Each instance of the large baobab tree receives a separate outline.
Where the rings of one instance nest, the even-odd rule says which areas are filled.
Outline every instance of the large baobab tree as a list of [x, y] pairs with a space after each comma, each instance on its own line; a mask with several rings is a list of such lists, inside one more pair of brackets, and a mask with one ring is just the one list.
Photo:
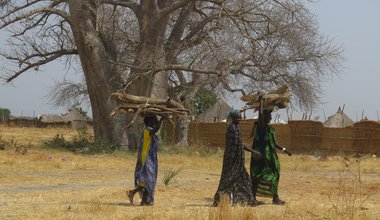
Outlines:
[[[314, 18], [303, 5], [302, 0], [261, 0], [257, 1], [245, 0], [84, 0], [34, 0], [24, 1], [8, 0], [1, 3], [0, 20], [0, 29], [7, 29], [14, 34], [9, 42], [10, 50], [1, 52], [5, 57], [16, 64], [15, 69], [6, 72], [3, 76], [9, 82], [23, 73], [55, 60], [75, 56], [79, 58], [82, 67], [93, 113], [95, 136], [119, 145], [124, 143], [125, 136], [121, 130], [127, 118], [121, 115], [111, 119], [107, 116], [117, 104], [109, 95], [116, 90], [123, 89], [132, 94], [162, 98], [170, 96], [189, 105], [193, 100], [198, 90], [204, 86], [232, 92], [251, 92], [258, 89], [269, 88], [277, 84], [287, 83], [297, 96], [301, 106], [310, 107], [317, 101], [320, 83], [339, 67], [341, 51], [320, 35]], [[186, 145], [187, 118], [178, 120], [179, 143]], [[176, 87], [168, 91], [168, 86]]]
[[[269, 90], [281, 84], [287, 84], [295, 95], [297, 104], [301, 109], [309, 111], [317, 105], [320, 97], [322, 82], [339, 71], [342, 59], [342, 50], [325, 37], [319, 33], [315, 17], [304, 6], [301, 1], [224, 1], [220, 7], [210, 7], [209, 3], [202, 6], [208, 10], [203, 10], [200, 4], [189, 14], [185, 13], [186, 8], [182, 9], [173, 28], [184, 32], [176, 39], [187, 39], [192, 30], [200, 24], [204, 25], [201, 32], [197, 32], [196, 36], [204, 35], [191, 43], [181, 44], [174, 40], [168, 41], [167, 54], [171, 65], [171, 82], [174, 86], [178, 99], [183, 98], [185, 105], [192, 102], [198, 89], [206, 86], [217, 91], [249, 93], [259, 90]], [[182, 118], [177, 125], [177, 143], [186, 144], [186, 118]], [[190, 28], [181, 29], [177, 26], [187, 24]], [[192, 17], [187, 21], [185, 16]]]

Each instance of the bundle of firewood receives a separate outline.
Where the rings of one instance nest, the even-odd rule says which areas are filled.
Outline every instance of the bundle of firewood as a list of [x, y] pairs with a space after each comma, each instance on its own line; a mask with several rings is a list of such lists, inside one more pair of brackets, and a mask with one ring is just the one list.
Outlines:
[[168, 118], [168, 120], [172, 122], [169, 118], [173, 115], [182, 115], [189, 114], [189, 110], [185, 109], [183, 105], [170, 99], [164, 99], [150, 98], [141, 96], [137, 96], [133, 95], [123, 92], [116, 92], [111, 94], [111, 97], [119, 100], [124, 103], [113, 110], [110, 115], [111, 116], [115, 115], [118, 112], [126, 112], [133, 113], [133, 115], [125, 129], [128, 129], [134, 122], [138, 116], [142, 116], [142, 117], [150, 115], [156, 115]]
[[241, 111], [244, 111], [249, 109], [253, 109], [257, 110], [260, 106], [260, 103], [259, 98], [261, 95], [263, 102], [263, 108], [267, 110], [275, 110], [288, 107], [289, 105], [292, 94], [289, 91], [287, 86], [283, 85], [277, 89], [270, 92], [266, 94], [260, 93], [253, 95], [242, 95], [241, 100], [245, 102], [245, 106], [243, 107]]

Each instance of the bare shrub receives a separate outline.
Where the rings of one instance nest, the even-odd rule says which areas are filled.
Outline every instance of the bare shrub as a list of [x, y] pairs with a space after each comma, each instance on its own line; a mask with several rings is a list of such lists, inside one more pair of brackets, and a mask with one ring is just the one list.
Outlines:
[[321, 150], [318, 149], [314, 151], [313, 154], [313, 155], [317, 160], [324, 161], [327, 159], [327, 155], [326, 152], [325, 152]]
[[5, 145], [6, 145], [4, 141], [3, 140], [2, 136], [0, 134], [0, 150], [5, 150]]
[[336, 184], [327, 195], [330, 203], [331, 203], [331, 207], [328, 213], [336, 215], [336, 217], [344, 219], [355, 219], [359, 214], [359, 210], [365, 210], [364, 204], [375, 194], [378, 189], [374, 187], [367, 186], [361, 179], [361, 173], [360, 160], [356, 159], [351, 161], [346, 158], [343, 162], [342, 170], [339, 173], [339, 178]]
[[12, 148], [13, 148], [15, 153], [20, 155], [24, 155], [28, 153], [28, 152], [31, 148], [32, 145], [29, 143], [25, 145], [26, 144], [18, 144], [20, 143], [16, 140], [12, 139], [11, 140], [9, 144], [11, 147]]

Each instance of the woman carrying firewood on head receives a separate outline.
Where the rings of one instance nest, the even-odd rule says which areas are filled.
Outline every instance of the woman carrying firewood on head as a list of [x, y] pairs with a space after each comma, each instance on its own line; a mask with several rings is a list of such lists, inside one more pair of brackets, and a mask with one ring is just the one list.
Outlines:
[[275, 131], [269, 124], [272, 118], [271, 116], [272, 110], [268, 109], [263, 109], [263, 103], [260, 99], [261, 103], [259, 109], [259, 115], [257, 124], [255, 124], [254, 129], [254, 133], [253, 148], [261, 153], [262, 157], [258, 158], [253, 155], [251, 158], [250, 168], [250, 172], [252, 183], [252, 189], [254, 198], [256, 199], [256, 195], [259, 195], [273, 198], [272, 203], [274, 204], [282, 205], [286, 203], [279, 198], [278, 192], [278, 188], [280, 176], [280, 163], [276, 152], [276, 148], [281, 150], [286, 153], [290, 156], [291, 152], [280, 146], [276, 143], [276, 136]]
[[158, 167], [157, 153], [158, 147], [158, 137], [156, 133], [159, 129], [162, 123], [163, 118], [162, 116], [158, 122], [156, 115], [149, 115], [144, 117], [144, 129], [140, 144], [138, 150], [138, 156], [135, 171], [135, 189], [127, 191], [127, 194], [130, 201], [133, 205], [133, 198], [135, 193], [139, 192], [142, 199], [140, 205], [153, 205], [154, 201], [154, 193], [157, 179]]
[[241, 136], [239, 125], [239, 121], [241, 120], [241, 116], [239, 110], [232, 110], [227, 117], [233, 121], [227, 126], [226, 137], [226, 142], [223, 160], [222, 174], [221, 175], [219, 185], [216, 193], [214, 197], [214, 206], [217, 206], [220, 202], [222, 196], [224, 195], [228, 197], [231, 203], [235, 204], [248, 205], [258, 205], [254, 199], [251, 189], [251, 183], [248, 172], [245, 167], [245, 161], [244, 150], [250, 151], [254, 156], [261, 157], [260, 153], [252, 150], [252, 148], [244, 146], [242, 141]]
[[[135, 189], [127, 191], [127, 195], [132, 205], [134, 196], [138, 191], [141, 198], [142, 198], [141, 205], [152, 205], [154, 202], [154, 193], [157, 179], [158, 165], [157, 155], [158, 145], [158, 137], [156, 133], [161, 126], [163, 119], [168, 119], [173, 125], [174, 123], [169, 119], [173, 115], [185, 115], [191, 112], [187, 109], [185, 109], [183, 105], [170, 99], [161, 99], [129, 94], [124, 91], [119, 91], [111, 94], [111, 97], [121, 101], [123, 104], [115, 108], [110, 115], [111, 117], [118, 112], [128, 112], [133, 114], [124, 130], [126, 130], [132, 126], [138, 116], [144, 116], [144, 129], [140, 143], [138, 147], [138, 156], [134, 175], [135, 179]], [[158, 122], [156, 115], [161, 117]]]

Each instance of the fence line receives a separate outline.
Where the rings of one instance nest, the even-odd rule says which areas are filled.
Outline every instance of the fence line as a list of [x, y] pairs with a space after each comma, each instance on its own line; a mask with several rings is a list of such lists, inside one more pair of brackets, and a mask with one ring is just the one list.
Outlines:
[[[324, 127], [322, 123], [317, 121], [289, 121], [289, 124], [276, 124], [272, 125], [276, 131], [277, 137], [277, 141], [279, 144], [296, 151], [306, 151], [310, 152], [319, 150], [332, 151], [356, 152], [365, 153], [380, 153], [380, 123], [373, 121], [360, 122], [356, 123], [352, 126], [343, 128], [334, 128]], [[225, 143], [225, 132], [227, 127], [227, 123], [213, 123], [191, 122], [188, 137], [189, 144], [194, 145], [203, 145], [219, 147], [224, 147]], [[252, 137], [250, 137], [253, 125], [253, 121], [246, 121], [242, 120], [240, 124], [240, 129], [242, 134], [243, 142], [250, 144], [252, 143]], [[173, 144], [174, 136], [174, 128], [170, 128], [169, 123], [163, 126], [168, 132], [167, 144]]]

